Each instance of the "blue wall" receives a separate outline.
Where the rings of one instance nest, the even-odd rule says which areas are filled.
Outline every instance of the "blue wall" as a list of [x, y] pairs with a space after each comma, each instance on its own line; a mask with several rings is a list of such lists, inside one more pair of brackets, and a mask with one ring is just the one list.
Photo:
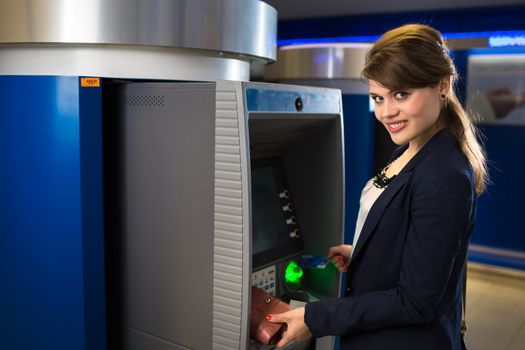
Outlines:
[[[471, 243], [493, 248], [525, 253], [525, 230], [522, 216], [525, 212], [525, 188], [524, 184], [525, 164], [525, 127], [496, 125], [483, 125], [479, 128], [485, 138], [486, 150], [490, 164], [489, 169], [492, 183], [478, 201], [477, 222]], [[495, 254], [472, 251], [469, 255], [469, 260], [519, 269], [525, 269], [525, 259], [514, 254]]]
[[[103, 295], [103, 270], [100, 270], [102, 246], [101, 188], [100, 113], [81, 116], [78, 77], [36, 77], [0, 76], [0, 234], [0, 349], [10, 350], [41, 349], [105, 349], [105, 323], [100, 313], [104, 314]], [[94, 267], [90, 265], [92, 260], [98, 260]]]
[[343, 94], [342, 98], [343, 102], [344, 129], [345, 145], [345, 217], [345, 243], [351, 244], [353, 239], [356, 221], [359, 208], [359, 202], [362, 190], [367, 181], [373, 176], [374, 169], [375, 117], [369, 111], [369, 95], [359, 95]]
[[280, 45], [299, 39], [312, 38], [330, 38], [358, 36], [378, 36], [388, 30], [406, 23], [422, 23], [430, 25], [445, 33], [458, 33], [496, 31], [525, 30], [525, 5], [505, 6], [433, 11], [420, 11], [397, 13], [343, 16], [324, 18], [289, 20], [278, 21], [278, 40]]

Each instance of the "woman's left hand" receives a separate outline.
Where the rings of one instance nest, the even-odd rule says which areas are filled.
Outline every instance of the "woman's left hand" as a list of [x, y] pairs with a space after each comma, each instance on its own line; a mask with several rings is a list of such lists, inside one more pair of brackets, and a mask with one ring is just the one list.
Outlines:
[[284, 313], [278, 314], [272, 314], [267, 316], [267, 320], [273, 323], [286, 323], [287, 327], [280, 341], [275, 345], [279, 348], [282, 348], [288, 343], [293, 340], [302, 340], [312, 335], [304, 321], [305, 307], [300, 307]]

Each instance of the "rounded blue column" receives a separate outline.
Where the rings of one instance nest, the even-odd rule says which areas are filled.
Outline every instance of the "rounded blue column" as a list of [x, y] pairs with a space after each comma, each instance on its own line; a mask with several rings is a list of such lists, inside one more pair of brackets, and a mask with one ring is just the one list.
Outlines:
[[[98, 291], [87, 289], [95, 286], [87, 278], [87, 270], [84, 240], [88, 237], [94, 242], [102, 243], [101, 170], [89, 173], [93, 169], [88, 163], [96, 159], [83, 158], [82, 137], [90, 138], [95, 146], [100, 140], [98, 127], [100, 115], [90, 115], [92, 135], [84, 134], [80, 113], [78, 77], [44, 77], [0, 76], [0, 165], [0, 278], [2, 285], [0, 292], [0, 349], [85, 349], [88, 323], [86, 316], [92, 315], [97, 307], [91, 298], [93, 292], [103, 293], [103, 285], [98, 284]], [[98, 212], [94, 212], [82, 195], [87, 189], [91, 194], [91, 198], [98, 202]], [[84, 175], [92, 177], [94, 187], [84, 188]], [[97, 344], [101, 350], [106, 346], [103, 332]], [[91, 211], [93, 222], [85, 226], [86, 215]], [[93, 252], [103, 258], [102, 249]], [[98, 304], [99, 313], [103, 309], [103, 304]], [[101, 153], [96, 156], [101, 162]], [[96, 321], [104, 323], [99, 317]]]

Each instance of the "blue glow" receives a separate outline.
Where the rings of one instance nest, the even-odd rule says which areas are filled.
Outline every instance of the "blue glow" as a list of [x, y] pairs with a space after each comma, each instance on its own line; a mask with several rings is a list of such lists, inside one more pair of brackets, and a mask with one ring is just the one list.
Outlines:
[[[463, 39], [486, 38], [489, 40], [489, 47], [502, 47], [525, 46], [525, 31], [485, 31], [483, 32], [470, 32], [448, 33], [443, 33], [443, 37], [446, 39]], [[286, 46], [306, 44], [329, 43], [340, 43], [363, 42], [374, 42], [381, 36], [350, 36], [346, 37], [318, 38], [289, 39], [277, 41], [278, 46]]]
[[490, 36], [492, 32], [460, 32], [458, 33], [443, 33], [442, 36], [446, 39], [469, 39], [482, 38], [486, 38]]
[[350, 37], [346, 37], [324, 38], [314, 38], [296, 39], [278, 40], [277, 42], [278, 46], [284, 46], [299, 45], [310, 44], [333, 43], [354, 43], [373, 42], [377, 40], [381, 36], [354, 36]]
[[525, 54], [525, 47], [494, 47], [490, 48], [483, 48], [471, 49], [467, 50], [469, 56], [472, 55], [490, 55], [513, 54]]
[[525, 47], [525, 35], [521, 35], [517, 36], [493, 36], [489, 37], [489, 47]]

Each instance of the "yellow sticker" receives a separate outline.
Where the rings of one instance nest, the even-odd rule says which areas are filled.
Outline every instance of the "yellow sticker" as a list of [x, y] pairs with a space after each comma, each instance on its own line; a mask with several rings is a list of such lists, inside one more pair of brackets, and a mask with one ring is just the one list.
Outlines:
[[100, 78], [90, 77], [82, 77], [81, 80], [81, 87], [100, 87]]

